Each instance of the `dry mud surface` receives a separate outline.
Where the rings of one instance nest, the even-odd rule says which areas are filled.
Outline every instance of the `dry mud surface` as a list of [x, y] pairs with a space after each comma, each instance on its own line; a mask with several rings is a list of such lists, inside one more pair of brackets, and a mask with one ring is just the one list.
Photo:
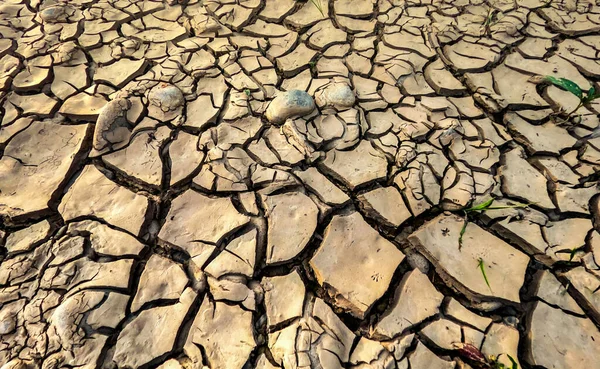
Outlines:
[[[599, 102], [580, 106], [569, 123], [562, 122], [556, 113], [577, 109], [577, 97], [531, 77], [546, 75], [568, 78], [588, 90], [600, 77], [600, 7], [592, 1], [520, 0], [321, 0], [323, 15], [311, 1], [277, 0], [64, 0], [0, 0], [0, 369], [44, 368], [379, 369], [484, 368], [456, 349], [468, 343], [508, 367], [559, 369], [600, 369], [600, 218], [599, 191], [600, 153]], [[464, 209], [491, 199], [505, 208], [471, 213], [459, 246]]]

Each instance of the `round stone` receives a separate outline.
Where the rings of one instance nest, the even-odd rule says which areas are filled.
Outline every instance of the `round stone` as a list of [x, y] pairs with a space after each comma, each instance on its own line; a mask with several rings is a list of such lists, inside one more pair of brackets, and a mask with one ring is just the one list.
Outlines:
[[266, 118], [273, 123], [282, 123], [290, 117], [305, 115], [313, 111], [315, 107], [314, 101], [310, 95], [304, 91], [298, 90], [290, 90], [288, 91], [277, 95], [269, 105], [266, 111]]
[[40, 11], [39, 15], [44, 22], [51, 23], [61, 22], [66, 14], [65, 8], [62, 6], [51, 6]]
[[100, 113], [96, 122], [93, 141], [93, 148], [96, 150], [103, 150], [113, 145], [126, 142], [129, 138], [129, 131], [127, 128], [127, 121], [125, 115], [126, 111], [131, 108], [131, 103], [127, 98], [119, 97], [106, 104]]
[[149, 95], [149, 100], [151, 104], [156, 106], [160, 108], [163, 112], [174, 111], [183, 106], [185, 100], [182, 91], [174, 85], [162, 84], [152, 90]]
[[330, 106], [338, 108], [345, 108], [352, 107], [356, 100], [355, 95], [353, 91], [349, 85], [345, 83], [339, 83], [335, 82], [326, 86], [323, 90], [318, 92], [316, 95], [317, 104], [320, 106]]

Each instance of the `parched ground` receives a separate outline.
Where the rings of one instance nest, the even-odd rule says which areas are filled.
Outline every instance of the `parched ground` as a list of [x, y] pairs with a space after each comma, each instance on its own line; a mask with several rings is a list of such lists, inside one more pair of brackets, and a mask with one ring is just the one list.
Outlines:
[[[600, 369], [600, 188], [600, 102], [578, 107], [578, 97], [540, 81], [544, 75], [570, 79], [586, 90], [600, 82], [600, 6], [589, 0], [335, 0], [319, 2], [284, 0], [0, 0], [0, 369], [46, 368], [395, 369], [501, 368]], [[493, 210], [469, 211], [466, 229], [463, 210], [493, 200]], [[563, 115], [578, 108], [567, 122]], [[478, 362], [478, 349], [486, 359]]]

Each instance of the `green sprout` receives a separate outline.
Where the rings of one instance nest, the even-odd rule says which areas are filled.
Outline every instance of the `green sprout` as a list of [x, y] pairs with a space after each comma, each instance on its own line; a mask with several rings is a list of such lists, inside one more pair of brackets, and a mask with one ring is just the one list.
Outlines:
[[596, 91], [595, 86], [591, 86], [587, 91], [583, 89], [575, 82], [565, 78], [557, 78], [552, 76], [548, 76], [543, 77], [543, 82], [549, 83], [574, 95], [579, 99], [579, 103], [576, 108], [572, 111], [566, 114], [566, 117], [569, 118], [581, 107], [588, 104], [594, 100], [600, 98], [600, 91]]
[[462, 247], [463, 241], [463, 235], [465, 234], [468, 223], [468, 218], [471, 213], [475, 212], [479, 212], [483, 213], [489, 210], [497, 210], [515, 208], [527, 208], [532, 204], [516, 204], [512, 205], [492, 206], [495, 199], [492, 198], [487, 201], [469, 208], [463, 210], [464, 214], [464, 221], [463, 226], [460, 232], [459, 239], [459, 251]]
[[247, 97], [250, 97], [251, 96], [251, 92], [250, 89], [246, 88], [245, 90], [244, 88], [244, 92]]
[[310, 1], [319, 11], [323, 17], [325, 16], [322, 5], [320, 0], [310, 0]]
[[483, 23], [484, 30], [484, 34], [487, 36], [491, 36], [491, 26], [496, 23], [497, 19], [497, 15], [499, 12], [498, 10], [492, 7], [490, 7]]
[[573, 259], [577, 253], [578, 252], [584, 248], [582, 247], [575, 247], [570, 250], [569, 262], [572, 262]]
[[507, 354], [506, 354], [511, 362], [511, 364], [510, 368], [508, 367], [504, 364], [498, 361], [498, 357], [491, 360], [492, 368], [495, 369], [518, 369], [518, 365], [516, 361], [511, 355]]
[[485, 267], [484, 260], [480, 257], [478, 260], [478, 267], [480, 270], [483, 276], [485, 282], [488, 287], [492, 293], [493, 293], [488, 279], [485, 271]]

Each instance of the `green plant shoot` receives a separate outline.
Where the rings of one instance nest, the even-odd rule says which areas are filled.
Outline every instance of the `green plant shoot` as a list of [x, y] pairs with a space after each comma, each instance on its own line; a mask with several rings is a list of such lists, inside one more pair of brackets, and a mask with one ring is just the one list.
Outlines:
[[572, 262], [573, 259], [577, 253], [579, 251], [583, 248], [581, 247], [575, 247], [570, 250], [569, 262]]
[[483, 276], [484, 280], [486, 284], [490, 290], [490, 292], [493, 292], [491, 288], [490, 284], [485, 271], [485, 267], [484, 260], [481, 258], [479, 258], [478, 261], [478, 267], [480, 270]]
[[508, 357], [511, 362], [512, 366], [511, 369], [518, 369], [518, 365], [516, 361], [512, 356], [507, 354]]
[[495, 23], [496, 19], [496, 15], [499, 11], [498, 10], [491, 7], [488, 9], [488, 13], [485, 19], [483, 24], [484, 28], [484, 34], [488, 36], [491, 34], [491, 26]]
[[462, 247], [463, 241], [463, 235], [465, 234], [468, 223], [468, 217], [471, 212], [484, 212], [488, 210], [497, 210], [513, 208], [527, 208], [532, 204], [517, 204], [513, 205], [491, 206], [495, 200], [492, 198], [483, 203], [474, 206], [463, 210], [465, 215], [464, 220], [463, 226], [460, 233], [459, 238], [459, 251]]
[[322, 6], [321, 1], [319, 0], [310, 0], [310, 2], [318, 9], [322, 16], [325, 16]]
[[579, 99], [579, 103], [577, 107], [571, 112], [566, 115], [571, 116], [575, 112], [582, 106], [589, 103], [594, 100], [600, 98], [600, 91], [596, 91], [595, 86], [590, 87], [588, 91], [584, 90], [575, 82], [565, 78], [558, 78], [551, 76], [545, 76], [544, 81], [560, 88], [574, 95]]

